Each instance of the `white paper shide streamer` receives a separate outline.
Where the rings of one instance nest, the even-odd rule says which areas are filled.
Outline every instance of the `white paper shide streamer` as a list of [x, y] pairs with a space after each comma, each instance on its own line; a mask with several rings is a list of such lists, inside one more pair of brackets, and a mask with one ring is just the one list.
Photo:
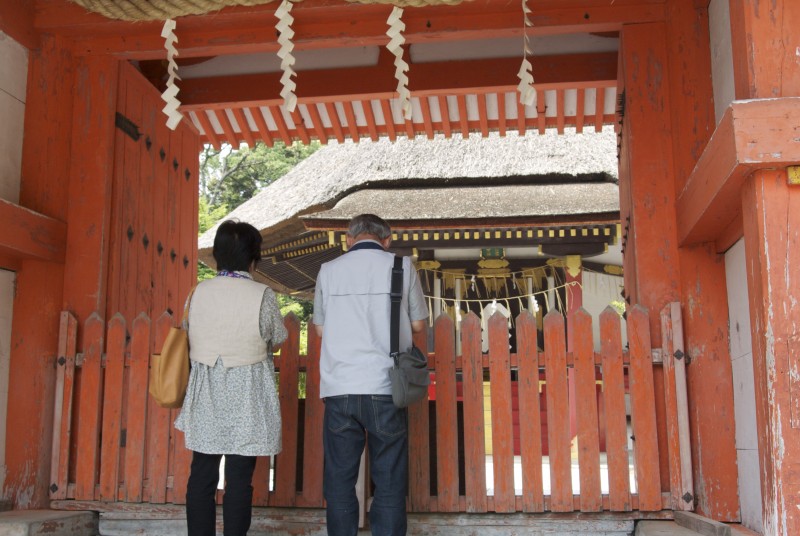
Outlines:
[[162, 110], [167, 117], [166, 125], [171, 130], [175, 130], [182, 118], [182, 114], [179, 112], [180, 102], [177, 96], [179, 89], [174, 81], [181, 79], [177, 74], [177, 64], [174, 58], [179, 55], [175, 44], [178, 40], [174, 31], [176, 27], [176, 22], [172, 19], [166, 20], [162, 29], [161, 37], [165, 39], [165, 48], [167, 52], [167, 66], [168, 78], [165, 91], [161, 95], [162, 100], [166, 103]]
[[524, 17], [524, 25], [523, 32], [524, 36], [523, 49], [523, 60], [517, 75], [520, 80], [518, 87], [520, 98], [520, 103], [526, 106], [530, 106], [534, 104], [536, 97], [536, 91], [533, 86], [534, 80], [532, 72], [532, 65], [528, 59], [528, 55], [532, 55], [530, 48], [529, 38], [527, 34], [527, 28], [533, 26], [529, 16], [531, 11], [527, 4], [527, 0], [522, 0], [522, 5]]
[[297, 75], [293, 68], [295, 63], [295, 59], [292, 53], [294, 46], [292, 39], [294, 36], [294, 32], [291, 26], [294, 20], [290, 13], [293, 4], [288, 0], [284, 0], [275, 12], [278, 22], [275, 27], [279, 33], [277, 41], [281, 45], [277, 53], [281, 61], [281, 67], [283, 74], [281, 78], [282, 90], [280, 94], [283, 97], [286, 110], [291, 113], [295, 110], [297, 103], [297, 98], [295, 94], [296, 84], [292, 77]]
[[403, 60], [403, 50], [402, 45], [406, 42], [403, 33], [406, 25], [401, 21], [403, 9], [395, 6], [392, 11], [387, 21], [389, 27], [386, 33], [390, 40], [386, 47], [395, 57], [394, 64], [396, 68], [395, 73], [395, 77], [398, 81], [397, 90], [399, 97], [399, 101], [403, 116], [406, 120], [411, 119], [412, 115], [411, 96], [408, 87], [408, 78], [406, 73], [409, 69], [409, 65]]

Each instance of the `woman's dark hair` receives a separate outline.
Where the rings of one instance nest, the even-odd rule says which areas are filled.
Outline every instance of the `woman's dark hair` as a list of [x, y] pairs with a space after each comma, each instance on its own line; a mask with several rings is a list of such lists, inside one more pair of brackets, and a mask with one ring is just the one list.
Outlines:
[[253, 262], [261, 260], [261, 251], [262, 237], [256, 228], [247, 223], [228, 220], [219, 225], [215, 238], [213, 248], [213, 256], [216, 262], [218, 271], [224, 270], [231, 271], [248, 271]]

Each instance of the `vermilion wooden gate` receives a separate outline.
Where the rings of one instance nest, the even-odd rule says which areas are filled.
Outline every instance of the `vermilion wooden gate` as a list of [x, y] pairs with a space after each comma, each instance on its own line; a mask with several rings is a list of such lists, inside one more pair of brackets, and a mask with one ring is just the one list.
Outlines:
[[[507, 320], [499, 314], [489, 320], [490, 351], [482, 355], [480, 320], [470, 313], [461, 324], [462, 355], [455, 355], [454, 323], [446, 315], [436, 319], [430, 367], [436, 374], [436, 401], [410, 407], [410, 510], [418, 512], [639, 512], [693, 508], [683, 370], [680, 307], [672, 303], [661, 312], [663, 346], [652, 349], [647, 311], [636, 306], [627, 313], [629, 349], [622, 349], [619, 314], [609, 308], [600, 316], [601, 352], [592, 350], [592, 319], [582, 309], [568, 320], [572, 348], [567, 349], [564, 318], [553, 311], [544, 320], [545, 350], [537, 350], [535, 320], [526, 312], [516, 319], [518, 352], [509, 353]], [[55, 508], [69, 508], [72, 499], [86, 509], [89, 502], [183, 503], [189, 462], [180, 434], [171, 427], [176, 412], [153, 406], [147, 395], [147, 365], [154, 342], [160, 342], [173, 319], [169, 313], [161, 314], [153, 324], [144, 312], [132, 319], [116, 314], [106, 325], [97, 314], [84, 322], [82, 346], [76, 343], [78, 322], [67, 312], [62, 313], [59, 376], [52, 497]], [[318, 339], [310, 333], [307, 356], [299, 354], [300, 323], [292, 314], [285, 321], [290, 335], [276, 359], [283, 419], [283, 451], [273, 460], [259, 459], [254, 485], [256, 506], [322, 507], [322, 404], [319, 398]], [[653, 367], [664, 367], [669, 481], [661, 483]], [[570, 446], [568, 369], [575, 369], [578, 422], [577, 449]], [[513, 456], [512, 385], [516, 384], [519, 394], [521, 456]], [[490, 386], [491, 430], [491, 460], [485, 455], [484, 384], [486, 375]], [[545, 403], [548, 456], [543, 456], [540, 409]], [[597, 379], [602, 383], [603, 420], [599, 418]], [[305, 375], [306, 398], [298, 396], [301, 375]], [[77, 369], [83, 374], [81, 390], [73, 387]], [[463, 382], [461, 402], [457, 401], [457, 381]], [[600, 435], [605, 436], [605, 452], [600, 451]], [[425, 349], [424, 336], [416, 342]]]
[[120, 63], [116, 108], [113, 175], [110, 199], [110, 221], [99, 261], [105, 281], [105, 308], [86, 318], [77, 319], [68, 312], [62, 313], [59, 348], [51, 493], [53, 499], [76, 498], [107, 501], [162, 502], [183, 495], [188, 455], [182, 445], [182, 437], [171, 432], [172, 414], [160, 410], [146, 396], [150, 352], [160, 343], [172, 320], [171, 312], [182, 310], [183, 301], [196, 278], [197, 242], [198, 134], [190, 123], [183, 121], [174, 132], [165, 127], [160, 94], [127, 62]]

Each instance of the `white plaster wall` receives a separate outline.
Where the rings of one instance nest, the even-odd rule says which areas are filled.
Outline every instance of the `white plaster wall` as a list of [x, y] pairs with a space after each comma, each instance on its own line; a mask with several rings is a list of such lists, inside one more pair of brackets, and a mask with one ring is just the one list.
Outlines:
[[[28, 50], [0, 31], [0, 156], [0, 198], [16, 203], [19, 201], [22, 147], [28, 64]], [[6, 474], [5, 455], [8, 388], [10, 353], [11, 327], [15, 282], [15, 273], [0, 269], [0, 489], [4, 488], [4, 482]]]
[[755, 403], [753, 361], [751, 338], [748, 294], [746, 272], [744, 239], [740, 239], [725, 255], [727, 291], [729, 308], [730, 346], [733, 374], [736, 434], [735, 438], [736, 444], [739, 474], [739, 491], [742, 522], [746, 527], [760, 532], [762, 525], [760, 480]]
[[0, 160], [0, 198], [17, 203], [19, 198], [19, 193], [23, 130], [27, 74], [27, 50], [8, 36], [0, 32], [0, 119], [0, 152], [3, 156]]
[[709, 7], [709, 21], [713, 90], [716, 120], [718, 124], [726, 109], [735, 98], [734, 77], [731, 41], [729, 0], [711, 0]]
[[[584, 270], [582, 274], [583, 308], [592, 316], [594, 351], [600, 351], [600, 325], [599, 316], [612, 301], [622, 301], [621, 292], [623, 284], [623, 277], [597, 273]], [[621, 319], [621, 335], [623, 349], [627, 341], [626, 322]]]

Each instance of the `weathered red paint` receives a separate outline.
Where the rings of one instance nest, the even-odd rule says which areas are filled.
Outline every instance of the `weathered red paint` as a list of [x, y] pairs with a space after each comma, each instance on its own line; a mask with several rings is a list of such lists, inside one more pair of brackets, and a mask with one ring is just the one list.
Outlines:
[[[681, 21], [693, 21], [704, 17], [677, 8], [670, 11], [672, 18], [667, 25], [627, 27], [623, 30], [623, 59], [627, 105], [623, 136], [623, 155], [629, 154], [624, 172], [630, 188], [628, 209], [623, 210], [627, 237], [625, 257], [634, 256], [630, 263], [633, 273], [626, 268], [626, 291], [631, 278], [633, 302], [645, 305], [653, 312], [682, 296], [688, 304], [686, 337], [688, 350], [699, 358], [688, 371], [695, 455], [693, 462], [698, 511], [718, 520], [738, 521], [737, 473], [732, 406], [732, 380], [727, 344], [727, 303], [724, 284], [724, 265], [712, 248], [679, 249], [678, 223], [674, 210], [676, 194], [704, 143], [709, 127], [708, 111], [693, 120], [677, 116], [675, 109], [694, 106], [703, 109], [708, 105], [710, 90], [707, 80], [697, 79], [705, 61], [684, 59], [685, 63], [675, 60], [668, 47], [688, 46], [703, 47], [704, 31], [695, 35], [679, 26]], [[660, 326], [656, 314], [651, 314], [652, 339], [660, 340]], [[713, 393], [700, 386], [710, 374], [715, 378]], [[666, 429], [659, 427], [659, 439], [663, 452], [666, 445]], [[676, 129], [680, 129], [682, 140], [673, 142]], [[656, 376], [656, 385], [662, 385], [662, 377]], [[658, 162], [671, 162], [672, 166], [662, 166]]]
[[[668, 506], [669, 496], [660, 492], [658, 470], [651, 354], [647, 315], [643, 308], [635, 307], [629, 316], [632, 418], [639, 494], [631, 496], [628, 486], [628, 462], [626, 445], [623, 363], [618, 314], [607, 310], [600, 330], [606, 354], [598, 359], [588, 344], [591, 322], [583, 310], [575, 314], [576, 324], [570, 328], [583, 335], [573, 357], [581, 399], [580, 439], [581, 493], [571, 490], [568, 422], [563, 416], [567, 398], [566, 371], [571, 367], [564, 352], [565, 326], [557, 312], [548, 317], [548, 338], [562, 343], [543, 361], [549, 372], [548, 408], [561, 407], [550, 420], [548, 437], [558, 438], [558, 475], [550, 495], [543, 495], [541, 446], [539, 357], [535, 342], [535, 320], [527, 311], [517, 318], [519, 347], [517, 354], [508, 354], [506, 319], [496, 315], [490, 322], [490, 354], [484, 359], [480, 351], [480, 321], [471, 313], [462, 322], [461, 339], [463, 353], [460, 360], [454, 354], [452, 321], [446, 316], [439, 318], [437, 335], [444, 338], [438, 359], [430, 362], [438, 374], [437, 431], [428, 429], [428, 404], [420, 403], [410, 407], [410, 503], [412, 511], [505, 512], [564, 510], [631, 512], [631, 519], [642, 516], [635, 510], [656, 511]], [[169, 466], [162, 418], [170, 412], [158, 407], [145, 427], [143, 404], [149, 398], [141, 381], [141, 363], [147, 363], [150, 321], [143, 313], [134, 320], [130, 352], [131, 384], [127, 399], [126, 450], [116, 449], [120, 435], [118, 374], [120, 353], [125, 347], [124, 328], [128, 323], [120, 314], [115, 316], [104, 333], [97, 315], [90, 317], [84, 348], [78, 349], [95, 373], [98, 354], [108, 355], [102, 393], [96, 388], [98, 375], [87, 376], [82, 389], [73, 399], [99, 397], [99, 402], [81, 404], [82, 412], [71, 420], [66, 403], [64, 422], [78, 422], [80, 439], [71, 451], [80, 448], [81, 458], [59, 455], [55, 474], [63, 493], [53, 493], [57, 508], [73, 509], [78, 505], [94, 504], [94, 509], [131, 509], [136, 502], [164, 501], [171, 494], [175, 503], [183, 502], [174, 478], [164, 477]], [[310, 335], [311, 356], [299, 356], [299, 322], [292, 316], [286, 320], [290, 336], [275, 364], [281, 380], [283, 430], [306, 428], [303, 447], [292, 433], [284, 439], [283, 452], [276, 461], [274, 489], [269, 491], [269, 459], [259, 458], [254, 479], [254, 505], [322, 507], [321, 454], [313, 435], [320, 436], [322, 401], [305, 400], [307, 411], [300, 413], [297, 392], [299, 373], [307, 371], [307, 394], [318, 394], [318, 339]], [[602, 378], [614, 419], [608, 420], [621, 424], [616, 453], [609, 452], [611, 488], [606, 496], [599, 493], [599, 442], [595, 390], [596, 366], [603, 362]], [[512, 443], [516, 430], [510, 425], [515, 387], [519, 387], [523, 454], [522, 494], [514, 490]], [[491, 384], [492, 441], [495, 493], [487, 496], [485, 448], [484, 375], [488, 370]], [[452, 391], [459, 369], [463, 376], [464, 437], [439, 422], [458, 399]], [[439, 458], [433, 464], [427, 449], [434, 436], [444, 436], [449, 448], [436, 437], [436, 451], [452, 465], [449, 471], [442, 471]], [[452, 504], [430, 496], [431, 475], [435, 470], [440, 490], [453, 490]], [[62, 322], [62, 338], [67, 355], [74, 334], [74, 322]], [[465, 495], [459, 493], [460, 456], [457, 445], [464, 444]], [[299, 463], [303, 468], [302, 493], [297, 493], [296, 471]], [[165, 313], [156, 323], [162, 334], [172, 319]], [[92, 408], [115, 408], [98, 421]], [[68, 446], [68, 430], [61, 428], [60, 443]], [[111, 504], [115, 488], [126, 502]], [[115, 462], [125, 465], [125, 481], [115, 469]], [[148, 493], [142, 496], [142, 481], [147, 475]], [[142, 451], [146, 444], [148, 466], [143, 466]], [[451, 403], [442, 402], [442, 383]], [[139, 506], [163, 512], [165, 506]], [[519, 378], [513, 381], [511, 373], [518, 366]], [[416, 342], [424, 347], [424, 337], [418, 336]]]
[[39, 48], [41, 42], [39, 33], [34, 26], [34, 3], [26, 0], [8, 0], [0, 3], [0, 31], [6, 34], [29, 49], [35, 49]]
[[606, 425], [605, 433], [608, 468], [610, 509], [620, 511], [631, 510], [631, 505], [628, 460], [628, 439], [625, 403], [625, 382], [621, 338], [620, 318], [616, 311], [608, 307], [600, 314], [601, 334], [601, 351], [604, 389], [603, 400]]
[[796, 266], [800, 238], [794, 216], [800, 209], [800, 191], [787, 186], [785, 170], [758, 171], [746, 182], [742, 199], [744, 224], [751, 325], [753, 333], [753, 358], [761, 483], [764, 534], [783, 536], [797, 534], [800, 529], [800, 515], [797, 510], [800, 451], [800, 429], [795, 418], [797, 414], [796, 402], [800, 388], [798, 379], [797, 324], [800, 313], [795, 298], [800, 292], [796, 271], [788, 268]]
[[[466, 511], [471, 512], [487, 512], [485, 462], [486, 464], [484, 397], [484, 369], [482, 360], [480, 319], [471, 311], [461, 322], [462, 337], [461, 339], [462, 361], [464, 433], [465, 495]], [[493, 415], [491, 423], [494, 427], [495, 420]], [[513, 474], [512, 476], [512, 496], [513, 494]]]

